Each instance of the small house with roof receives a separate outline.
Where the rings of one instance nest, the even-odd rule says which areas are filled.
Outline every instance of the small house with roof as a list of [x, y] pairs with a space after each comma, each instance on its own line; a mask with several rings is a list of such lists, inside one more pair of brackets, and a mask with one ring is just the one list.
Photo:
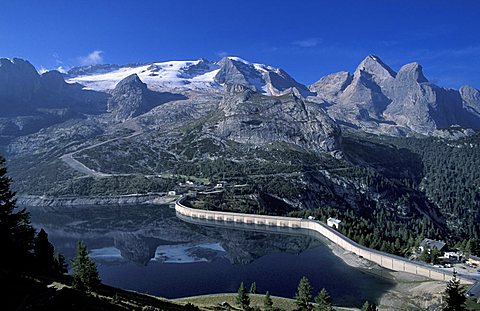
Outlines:
[[446, 244], [445, 242], [431, 239], [426, 238], [420, 243], [419, 250], [420, 248], [420, 252], [424, 252], [426, 250], [430, 252], [431, 250], [435, 249], [439, 251], [440, 252], [442, 252], [446, 250]]

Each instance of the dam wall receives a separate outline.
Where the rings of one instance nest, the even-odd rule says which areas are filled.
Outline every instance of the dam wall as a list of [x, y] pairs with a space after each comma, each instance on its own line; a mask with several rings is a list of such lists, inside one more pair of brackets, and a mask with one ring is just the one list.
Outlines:
[[[187, 207], [182, 204], [183, 198], [180, 198], [175, 204], [176, 213], [184, 217], [188, 217], [195, 220], [204, 220], [210, 222], [221, 222], [224, 226], [229, 224], [243, 224], [259, 226], [281, 227], [288, 228], [294, 231], [296, 229], [306, 229], [315, 231], [342, 248], [390, 270], [409, 273], [440, 281], [450, 281], [454, 274], [450, 271], [443, 270], [423, 263], [412, 261], [402, 257], [382, 252], [365, 247], [344, 236], [336, 230], [318, 221], [299, 218], [248, 214], [227, 212], [195, 209]], [[460, 275], [456, 276], [464, 284], [472, 284], [476, 281]]]

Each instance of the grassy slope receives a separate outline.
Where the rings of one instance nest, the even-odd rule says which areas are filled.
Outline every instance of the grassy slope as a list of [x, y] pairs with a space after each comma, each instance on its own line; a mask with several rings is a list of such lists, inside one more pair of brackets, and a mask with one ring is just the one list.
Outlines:
[[[210, 309], [214, 306], [216, 307], [221, 306], [225, 301], [231, 306], [235, 308], [240, 309], [236, 304], [236, 300], [237, 294], [233, 293], [226, 293], [224, 294], [220, 294], [197, 296], [184, 298], [173, 300], [174, 302], [183, 303], [190, 303], [202, 308]], [[273, 307], [276, 308], [287, 311], [293, 311], [297, 309], [294, 299], [290, 299], [281, 297], [271, 296], [273, 303]], [[264, 295], [258, 294], [250, 294], [251, 306], [254, 307], [263, 308]], [[335, 307], [335, 310], [359, 310], [354, 308], [347, 308]]]

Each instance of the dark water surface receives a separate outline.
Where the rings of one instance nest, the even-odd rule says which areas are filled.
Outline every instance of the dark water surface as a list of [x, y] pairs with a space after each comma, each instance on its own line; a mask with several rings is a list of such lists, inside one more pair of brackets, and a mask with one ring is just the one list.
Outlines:
[[166, 206], [101, 206], [55, 210], [31, 208], [33, 226], [45, 228], [55, 248], [69, 258], [74, 257], [76, 241], [82, 240], [87, 244], [91, 256], [97, 263], [101, 279], [106, 284], [126, 289], [172, 298], [215, 293], [236, 292], [242, 280], [247, 286], [256, 281], [258, 293], [269, 291], [273, 295], [293, 298], [299, 279], [303, 276], [308, 277], [316, 293], [324, 286], [334, 298], [334, 304], [349, 306], [362, 304], [365, 300], [376, 301], [382, 294], [394, 285], [390, 282], [348, 266], [331, 252], [323, 241], [301, 233], [293, 234], [258, 232], [235, 229], [208, 227], [185, 222], [177, 218], [174, 210]]

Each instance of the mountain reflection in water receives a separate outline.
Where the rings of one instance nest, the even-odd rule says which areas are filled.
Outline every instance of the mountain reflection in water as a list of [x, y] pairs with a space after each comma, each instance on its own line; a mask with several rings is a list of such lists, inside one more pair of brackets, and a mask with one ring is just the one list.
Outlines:
[[337, 305], [360, 305], [364, 300], [376, 301], [381, 294], [394, 285], [389, 282], [346, 265], [333, 254], [323, 241], [299, 232], [295, 234], [270, 233], [204, 226], [184, 222], [176, 217], [174, 209], [164, 206], [139, 205], [135, 206], [100, 206], [51, 210], [46, 208], [30, 208], [34, 227], [45, 229], [56, 249], [69, 258], [74, 257], [77, 240], [82, 240], [88, 245], [91, 257], [97, 262], [102, 281], [110, 285], [171, 298], [195, 295], [226, 292], [236, 292], [241, 281], [247, 283], [256, 282], [259, 292], [269, 291], [274, 295], [293, 297], [299, 280], [303, 275], [308, 276], [316, 292], [324, 287], [331, 293]]

